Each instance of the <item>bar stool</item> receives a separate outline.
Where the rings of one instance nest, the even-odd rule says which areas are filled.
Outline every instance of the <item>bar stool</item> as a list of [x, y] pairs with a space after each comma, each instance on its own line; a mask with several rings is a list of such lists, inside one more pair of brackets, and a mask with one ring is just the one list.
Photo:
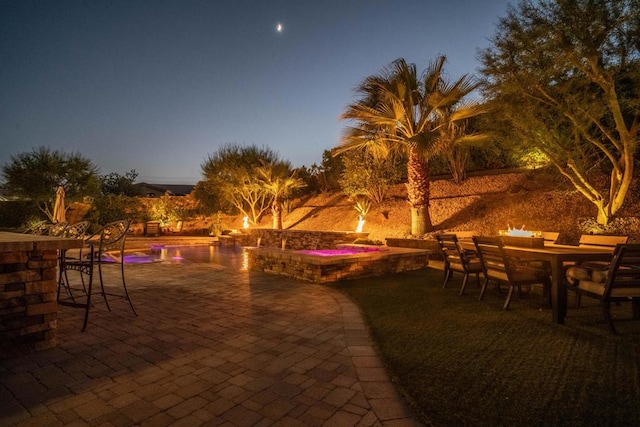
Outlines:
[[[137, 316], [127, 290], [124, 271], [124, 252], [126, 236], [131, 223], [125, 219], [107, 224], [97, 233], [85, 241], [86, 247], [82, 250], [77, 258], [67, 257], [65, 253], [61, 258], [60, 263], [59, 281], [57, 298], [60, 305], [83, 308], [85, 312], [82, 331], [86, 329], [89, 311], [92, 306], [91, 298], [93, 292], [94, 274], [97, 268], [101, 294], [109, 312], [111, 309], [107, 296], [122, 298], [127, 300], [133, 313]], [[120, 263], [120, 270], [123, 289], [123, 293], [105, 292], [102, 268], [106, 266]], [[82, 288], [73, 287], [68, 278], [68, 271], [75, 271], [79, 272]], [[85, 283], [85, 277], [88, 277], [88, 283]]]

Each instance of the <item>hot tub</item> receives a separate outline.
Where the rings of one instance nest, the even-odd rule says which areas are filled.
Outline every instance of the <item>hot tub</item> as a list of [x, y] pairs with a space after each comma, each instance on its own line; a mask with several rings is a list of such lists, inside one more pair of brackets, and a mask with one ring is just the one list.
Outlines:
[[269, 247], [258, 247], [248, 248], [250, 270], [276, 274], [301, 280], [320, 283], [375, 276], [424, 268], [428, 266], [429, 250], [362, 245], [346, 245], [338, 245], [336, 249], [314, 250], [285, 250]]

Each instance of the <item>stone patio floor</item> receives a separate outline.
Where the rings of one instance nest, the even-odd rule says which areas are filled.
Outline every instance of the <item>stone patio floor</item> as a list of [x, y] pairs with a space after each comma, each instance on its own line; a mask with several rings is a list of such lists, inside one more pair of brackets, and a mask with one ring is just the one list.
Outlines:
[[131, 297], [138, 314], [135, 318], [125, 300], [112, 300], [110, 313], [97, 295], [86, 332], [81, 332], [82, 310], [66, 307], [59, 308], [57, 347], [24, 355], [17, 355], [0, 360], [0, 425], [37, 426], [89, 425], [102, 426], [186, 426], [209, 425], [244, 426], [377, 426], [413, 426], [419, 424], [402, 402], [376, 354], [366, 327], [356, 306], [344, 294], [325, 286], [296, 281], [277, 276], [241, 271], [216, 264], [175, 264], [156, 263], [127, 266], [126, 273]]

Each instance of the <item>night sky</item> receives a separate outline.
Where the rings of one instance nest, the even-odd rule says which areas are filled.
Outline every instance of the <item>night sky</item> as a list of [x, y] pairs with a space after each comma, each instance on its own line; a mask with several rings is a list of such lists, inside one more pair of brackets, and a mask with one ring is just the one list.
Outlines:
[[[100, 173], [138, 171], [138, 182], [192, 184], [201, 179], [201, 164], [224, 143], [270, 147], [295, 166], [320, 164], [323, 151], [337, 145], [346, 123], [338, 120], [346, 105], [354, 100], [354, 89], [359, 82], [401, 56], [422, 70], [441, 53], [447, 56], [446, 71], [451, 79], [478, 72], [477, 49], [487, 46], [499, 17], [506, 15], [508, 0], [282, 0], [210, 0], [84, 0], [0, 0], [0, 165], [9, 161], [11, 156], [41, 146], [84, 155], [100, 168]], [[275, 30], [279, 21], [283, 26], [281, 33]]]

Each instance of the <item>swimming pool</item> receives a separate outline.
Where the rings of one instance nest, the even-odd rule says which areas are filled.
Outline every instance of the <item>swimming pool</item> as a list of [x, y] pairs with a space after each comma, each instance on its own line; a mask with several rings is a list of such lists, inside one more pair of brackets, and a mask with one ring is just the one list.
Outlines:
[[379, 247], [370, 247], [351, 245], [340, 245], [342, 248], [334, 249], [308, 250], [296, 250], [295, 253], [325, 257], [339, 256], [348, 255], [360, 254], [374, 252], [378, 252], [386, 249]]
[[179, 264], [184, 263], [213, 263], [231, 267], [235, 267], [240, 268], [246, 261], [246, 254], [242, 247], [236, 247], [212, 245], [153, 245], [147, 250], [139, 250], [125, 253], [124, 260], [125, 264], [141, 264], [158, 262]]

